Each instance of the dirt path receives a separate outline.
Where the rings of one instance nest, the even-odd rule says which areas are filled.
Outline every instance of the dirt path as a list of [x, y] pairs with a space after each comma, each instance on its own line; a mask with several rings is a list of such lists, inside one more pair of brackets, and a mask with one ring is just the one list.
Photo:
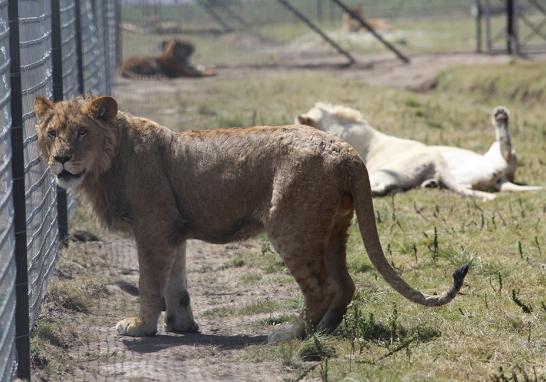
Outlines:
[[[357, 62], [348, 68], [342, 66], [345, 62], [342, 58], [329, 56], [328, 58], [320, 56], [313, 59], [306, 56], [305, 61], [300, 60], [297, 64], [234, 67], [221, 68], [220, 75], [228, 75], [237, 78], [244, 75], [245, 71], [252, 70], [283, 70], [287, 71], [294, 70], [312, 70], [327, 71], [334, 74], [340, 78], [358, 79], [374, 85], [420, 91], [430, 90], [438, 73], [452, 66], [467, 65], [500, 64], [509, 62], [512, 58], [505, 55], [491, 55], [467, 53], [425, 54], [413, 55], [409, 63], [404, 63], [396, 58], [391, 54], [383, 54], [357, 57]], [[542, 56], [532, 56], [533, 61], [545, 58]]]
[[[188, 276], [193, 308], [200, 326], [200, 333], [182, 335], [165, 332], [161, 326], [157, 336], [145, 338], [120, 337], [115, 331], [114, 324], [126, 315], [134, 314], [139, 305], [136, 287], [138, 280], [138, 268], [135, 245], [130, 240], [111, 237], [111, 241], [91, 243], [75, 243], [73, 250], [96, 259], [103, 258], [111, 275], [117, 275], [107, 287], [108, 293], [94, 309], [91, 325], [85, 320], [79, 328], [90, 334], [72, 350], [80, 364], [73, 376], [73, 380], [152, 381], [281, 381], [295, 373], [278, 362], [255, 362], [245, 359], [244, 354], [247, 347], [256, 344], [264, 344], [267, 340], [267, 331], [256, 326], [256, 322], [264, 317], [264, 313], [246, 314], [242, 317], [232, 317], [223, 311], [229, 312], [274, 298], [293, 298], [297, 291], [294, 287], [265, 282], [258, 288], [250, 288], [237, 280], [243, 275], [258, 270], [245, 266], [230, 267], [230, 259], [245, 251], [260, 251], [260, 244], [258, 240], [227, 245], [212, 245], [191, 240], [188, 246]], [[217, 316], [212, 312], [221, 312]]]

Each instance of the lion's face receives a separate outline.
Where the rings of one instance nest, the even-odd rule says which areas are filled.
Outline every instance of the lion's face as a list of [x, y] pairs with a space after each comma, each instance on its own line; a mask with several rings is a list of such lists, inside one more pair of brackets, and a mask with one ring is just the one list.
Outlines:
[[165, 53], [181, 61], [185, 61], [193, 54], [194, 48], [193, 44], [189, 42], [181, 40], [175, 39], [163, 41], [162, 46]]
[[350, 108], [338, 105], [334, 105], [327, 103], [318, 102], [307, 112], [296, 117], [296, 123], [307, 125], [325, 131], [341, 136], [343, 132], [355, 125], [367, 124], [358, 111]]
[[110, 166], [112, 153], [112, 132], [114, 128], [109, 124], [114, 118], [117, 112], [117, 104], [112, 97], [83, 98], [78, 102], [62, 102], [54, 103], [42, 97], [35, 97], [35, 109], [37, 120], [37, 129], [38, 145], [43, 159], [56, 177], [57, 182], [61, 187], [69, 189], [77, 189], [83, 182], [86, 177], [99, 174]]

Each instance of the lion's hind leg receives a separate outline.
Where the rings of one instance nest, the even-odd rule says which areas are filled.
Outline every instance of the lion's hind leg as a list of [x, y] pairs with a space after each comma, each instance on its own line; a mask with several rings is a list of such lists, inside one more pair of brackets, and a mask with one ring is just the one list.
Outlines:
[[383, 169], [370, 172], [369, 176], [371, 189], [373, 196], [383, 196], [388, 194], [397, 193], [403, 191], [407, 188], [405, 183], [407, 183], [405, 178], [396, 172], [388, 169]]
[[540, 186], [536, 186], [522, 185], [516, 184], [509, 181], [503, 181], [496, 185], [497, 190], [501, 192], [511, 191], [512, 192], [521, 192], [534, 191], [538, 191], [543, 189], [544, 188]]
[[306, 333], [306, 329], [312, 330], [322, 318], [327, 310], [335, 293], [335, 286], [332, 279], [329, 276], [323, 261], [324, 251], [324, 246], [316, 247], [302, 246], [298, 252], [293, 252], [293, 257], [284, 252], [283, 258], [288, 269], [294, 277], [300, 288], [304, 297], [304, 309], [297, 320], [287, 329], [279, 329], [272, 332], [269, 337], [269, 342], [272, 343], [290, 340], [296, 338], [303, 338]]
[[164, 288], [164, 294], [166, 306], [166, 323], [165, 330], [175, 332], [195, 332], [199, 330], [199, 325], [195, 322], [191, 308], [189, 294], [187, 290], [186, 271], [186, 245], [184, 242], [176, 251]]
[[[347, 230], [351, 221], [353, 207], [350, 198], [340, 198], [336, 195], [329, 199], [324, 196], [329, 193], [326, 187], [321, 194], [313, 195], [307, 194], [307, 202], [315, 207], [311, 216], [308, 212], [304, 213], [297, 208], [278, 212], [282, 219], [282, 225], [266, 228], [273, 246], [281, 255], [289, 271], [295, 279], [303, 294], [305, 307], [297, 322], [290, 329], [274, 331], [269, 338], [270, 343], [305, 337], [305, 329], [331, 332], [337, 327], [354, 292], [354, 285], [347, 272], [345, 260], [345, 247], [347, 239]], [[294, 225], [285, 225], [289, 221]]]
[[334, 331], [341, 322], [346, 311], [347, 306], [352, 299], [355, 290], [355, 286], [347, 270], [346, 257], [346, 245], [348, 237], [347, 231], [351, 223], [352, 213], [352, 207], [351, 212], [345, 215], [339, 216], [331, 232], [324, 259], [325, 264], [330, 277], [334, 282], [336, 287], [335, 294], [328, 307], [327, 311], [318, 324], [316, 330], [330, 333]]

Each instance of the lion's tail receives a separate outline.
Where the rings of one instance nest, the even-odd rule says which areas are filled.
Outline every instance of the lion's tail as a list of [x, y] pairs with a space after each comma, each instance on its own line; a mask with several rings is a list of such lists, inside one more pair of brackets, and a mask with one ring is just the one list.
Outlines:
[[365, 248], [372, 263], [389, 285], [402, 295], [413, 302], [427, 306], [438, 306], [443, 305], [451, 301], [457, 294], [461, 288], [465, 277], [469, 269], [469, 265], [465, 265], [457, 270], [453, 273], [453, 284], [451, 288], [441, 296], [428, 296], [414, 289], [403, 280], [396, 272], [386, 259], [379, 240], [373, 207], [371, 189], [367, 170], [362, 162], [353, 162], [354, 164], [352, 171], [352, 196], [359, 225]]

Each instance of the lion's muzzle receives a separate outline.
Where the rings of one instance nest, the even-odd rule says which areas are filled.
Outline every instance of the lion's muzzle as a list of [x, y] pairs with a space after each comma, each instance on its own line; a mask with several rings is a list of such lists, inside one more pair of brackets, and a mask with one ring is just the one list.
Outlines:
[[51, 170], [56, 176], [56, 178], [58, 185], [64, 188], [75, 188], [81, 184], [85, 171], [79, 162], [71, 161], [69, 156], [54, 156], [54, 160], [50, 162], [49, 166]]

